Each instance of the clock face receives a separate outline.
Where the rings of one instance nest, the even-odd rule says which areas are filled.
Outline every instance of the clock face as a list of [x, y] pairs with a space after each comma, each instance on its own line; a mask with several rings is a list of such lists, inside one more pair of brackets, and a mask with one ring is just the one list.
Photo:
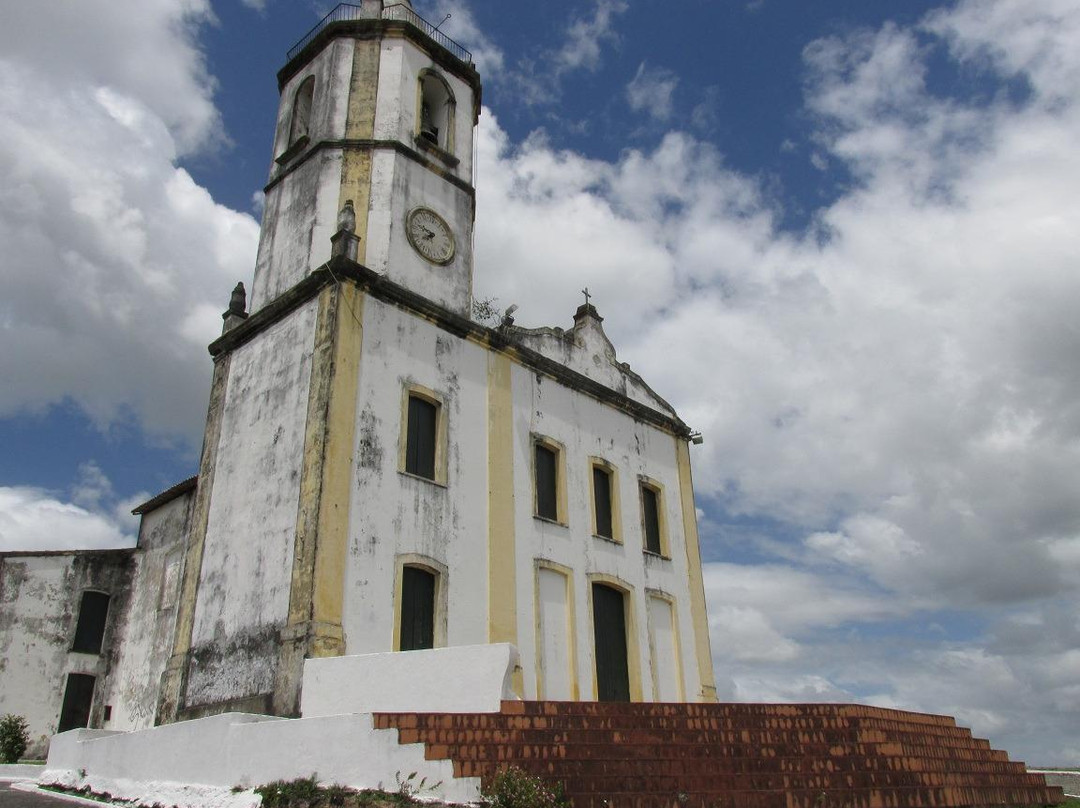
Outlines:
[[410, 242], [420, 255], [432, 263], [441, 264], [449, 263], [453, 259], [455, 252], [455, 244], [453, 234], [448, 224], [437, 214], [428, 208], [418, 207], [409, 212], [406, 221], [406, 231]]

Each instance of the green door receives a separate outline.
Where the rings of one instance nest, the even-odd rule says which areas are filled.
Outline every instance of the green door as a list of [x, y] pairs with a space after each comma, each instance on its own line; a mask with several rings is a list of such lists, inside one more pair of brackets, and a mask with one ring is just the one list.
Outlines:
[[597, 694], [598, 701], [630, 701], [624, 601], [624, 594], [615, 588], [601, 584], [593, 584], [594, 642], [596, 662]]

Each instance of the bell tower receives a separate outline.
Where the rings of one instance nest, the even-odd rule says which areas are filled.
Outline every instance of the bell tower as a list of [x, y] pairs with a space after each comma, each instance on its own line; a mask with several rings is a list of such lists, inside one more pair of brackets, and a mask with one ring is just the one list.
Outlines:
[[[209, 348], [215, 364], [207, 424], [183, 567], [171, 655], [162, 674], [156, 721], [166, 722], [231, 710], [296, 716], [305, 659], [391, 649], [394, 633], [365, 618], [355, 618], [375, 589], [351, 578], [350, 557], [376, 546], [381, 560], [407, 557], [394, 549], [394, 530], [381, 529], [381, 541], [358, 546], [355, 537], [365, 523], [399, 500], [358, 486], [364, 464], [386, 457], [393, 465], [374, 476], [375, 482], [410, 478], [410, 468], [396, 469], [398, 430], [394, 418], [380, 415], [374, 433], [365, 432], [375, 397], [393, 390], [390, 408], [426, 406], [445, 415], [453, 403], [451, 381], [424, 377], [433, 364], [421, 348], [411, 345], [384, 368], [388, 351], [406, 347], [378, 330], [387, 317], [399, 317], [399, 306], [464, 321], [471, 309], [474, 223], [473, 140], [480, 107], [480, 80], [468, 52], [414, 12], [409, 1], [366, 0], [337, 7], [292, 49], [278, 79], [281, 94], [249, 313], [231, 303], [223, 333]], [[424, 479], [425, 495], [439, 499], [442, 479]], [[410, 315], [399, 323], [413, 328], [425, 318]], [[375, 289], [397, 301], [389, 307], [378, 299]]]
[[469, 316], [472, 292], [472, 242], [475, 205], [473, 154], [474, 134], [480, 108], [481, 85], [469, 53], [415, 13], [408, 1], [366, 0], [360, 5], [340, 5], [289, 52], [288, 62], [278, 75], [280, 100], [252, 297], [253, 312], [272, 302], [329, 259], [340, 212], [350, 200], [356, 216], [355, 232], [359, 239], [356, 260], [400, 285], [464, 316]]

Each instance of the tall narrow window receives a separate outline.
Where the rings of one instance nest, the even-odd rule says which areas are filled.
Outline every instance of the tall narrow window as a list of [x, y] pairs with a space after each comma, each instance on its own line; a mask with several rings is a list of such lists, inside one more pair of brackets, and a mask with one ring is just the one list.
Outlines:
[[592, 469], [593, 475], [594, 517], [594, 531], [595, 535], [614, 540], [612, 501], [612, 474], [608, 469], [595, 464]]
[[84, 728], [89, 725], [89, 721], [95, 683], [95, 677], [91, 675], [74, 673], [68, 675], [57, 733], [79, 728]]
[[106, 625], [110, 596], [102, 592], [86, 591], [82, 596], [77, 624], [71, 650], [76, 652], [92, 654], [100, 654]]
[[291, 147], [303, 138], [307, 138], [309, 134], [315, 80], [314, 76], [308, 76], [300, 85], [295, 94], [290, 123], [289, 137], [287, 145]]
[[416, 395], [410, 395], [408, 399], [406, 448], [404, 469], [408, 473], [433, 480], [436, 476], [436, 462], [438, 407], [435, 403]]
[[645, 550], [658, 555], [663, 555], [661, 536], [659, 493], [654, 487], [642, 484], [641, 491], [642, 514]]
[[534, 445], [535, 457], [535, 466], [534, 471], [535, 479], [536, 515], [543, 518], [558, 521], [558, 482], [557, 478], [558, 460], [558, 454], [556, 450], [539, 442]]
[[418, 567], [406, 566], [402, 569], [401, 600], [400, 650], [404, 651], [413, 650], [434, 648], [435, 599], [436, 575]]

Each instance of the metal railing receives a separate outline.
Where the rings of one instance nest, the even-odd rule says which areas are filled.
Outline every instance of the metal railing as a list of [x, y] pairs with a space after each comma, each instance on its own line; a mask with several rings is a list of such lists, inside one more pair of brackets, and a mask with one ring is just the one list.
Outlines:
[[[417, 28], [459, 59], [469, 64], [473, 62], [471, 52], [442, 32], [403, 2], [384, 7], [378, 15], [380, 19], [406, 22]], [[366, 13], [361, 6], [345, 3], [337, 6], [316, 25], [287, 52], [287, 61], [292, 61], [324, 28], [333, 23], [375, 18], [372, 14]]]

